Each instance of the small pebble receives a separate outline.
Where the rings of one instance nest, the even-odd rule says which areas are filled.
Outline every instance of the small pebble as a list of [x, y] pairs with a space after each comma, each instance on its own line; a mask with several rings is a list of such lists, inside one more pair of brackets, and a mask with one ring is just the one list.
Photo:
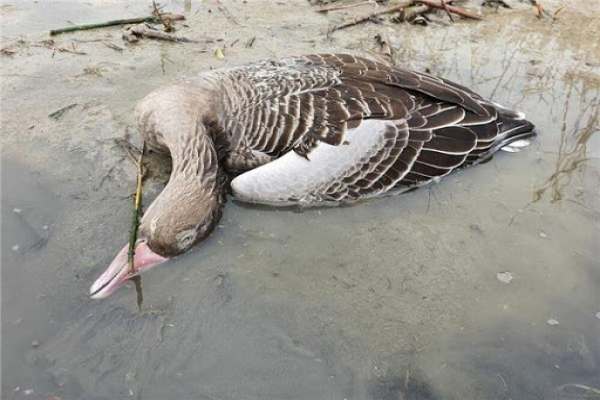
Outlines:
[[13, 391], [16, 392], [20, 391], [20, 386], [16, 386], [18, 387], [15, 387]]
[[513, 276], [511, 272], [500, 272], [498, 273], [497, 274], [497, 279], [501, 282], [507, 284], [508, 284], [513, 280]]
[[13, 245], [11, 249], [13, 250], [11, 251], [18, 252], [20, 247], [19, 245]]
[[547, 238], [547, 234], [545, 232], [541, 231], [539, 234], [540, 237], [543, 238]]
[[43, 225], [42, 228], [44, 230], [48, 230], [49, 229], [48, 225]]
[[600, 320], [600, 311], [595, 314], [596, 318]]
[[14, 208], [13, 211], [14, 213], [19, 214], [22, 212], [22, 209], [18, 208]]
[[32, 347], [35, 348], [39, 347], [40, 346], [40, 342], [36, 340], [33, 340], [31, 344]]
[[28, 389], [23, 392], [26, 395], [30, 395], [34, 393], [34, 390], [32, 389]]
[[548, 319], [547, 322], [547, 324], [553, 326], [555, 325], [559, 325], [559, 321], [555, 319]]

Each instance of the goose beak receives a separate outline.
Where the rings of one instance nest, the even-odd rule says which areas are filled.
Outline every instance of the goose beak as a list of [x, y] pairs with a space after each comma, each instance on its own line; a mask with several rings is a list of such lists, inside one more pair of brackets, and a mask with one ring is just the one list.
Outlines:
[[143, 239], [136, 244], [134, 259], [133, 271], [131, 271], [128, 262], [128, 253], [129, 245], [124, 246], [119, 252], [106, 270], [93, 284], [90, 289], [90, 294], [91, 298], [96, 299], [106, 298], [119, 288], [125, 284], [127, 280], [148, 270], [155, 266], [168, 260], [168, 258], [163, 257], [153, 252]]

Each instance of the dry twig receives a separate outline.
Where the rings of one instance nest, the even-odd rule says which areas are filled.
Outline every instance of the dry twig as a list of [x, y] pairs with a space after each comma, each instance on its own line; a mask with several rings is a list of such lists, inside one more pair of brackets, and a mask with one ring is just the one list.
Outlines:
[[153, 0], [152, 4], [153, 8], [152, 14], [163, 26], [165, 32], [174, 32], [174, 19], [170, 18], [168, 13], [161, 13], [161, 7]]
[[224, 14], [227, 19], [236, 25], [240, 26], [241, 25], [238, 20], [234, 17], [226, 6], [219, 0], [217, 0], [218, 7], [217, 5], [217, 7], [222, 14]]
[[252, 48], [256, 39], [256, 36], [254, 36], [248, 40], [245, 44], [244, 46], [247, 48]]
[[[50, 35], [53, 36], [59, 34], [77, 31], [108, 27], [112, 26], [136, 24], [147, 22], [161, 22], [156, 16], [152, 15], [153, 16], [131, 18], [127, 19], [120, 19], [103, 22], [99, 23], [76, 25], [69, 27], [52, 30], [50, 31]], [[168, 14], [164, 13], [166, 14], [162, 14], [163, 18], [167, 17], [174, 21], [179, 20], [183, 20], [186, 18], [182, 15], [174, 14]]]
[[454, 18], [453, 18], [448, 6], [448, 5], [446, 2], [446, 0], [440, 0], [443, 10], [444, 10], [452, 23], [454, 22]]
[[0, 49], [0, 54], [7, 56], [13, 56], [17, 51], [8, 47], [3, 47], [5, 48]]
[[55, 120], [59, 120], [66, 112], [75, 107], [79, 104], [75, 103], [72, 103], [57, 110], [49, 114], [48, 117]]
[[546, 12], [544, 8], [538, 0], [530, 0], [530, 2], [534, 8], [534, 11], [537, 17], [538, 18], [542, 18]]
[[365, 0], [367, 1], [362, 1], [357, 3], [338, 5], [333, 5], [322, 7], [316, 10], [318, 12], [322, 13], [326, 13], [330, 11], [333, 11], [345, 9], [361, 6], [370, 4], [375, 5], [377, 1], [369, 0]]
[[185, 37], [178, 36], [165, 32], [160, 31], [153, 27], [145, 23], [130, 27], [124, 31], [123, 36], [124, 40], [131, 43], [139, 41], [139, 39], [144, 37], [153, 39], [169, 41], [176, 42], [197, 42]]
[[107, 47], [116, 51], [121, 52], [124, 50], [123, 48], [114, 44], [110, 42], [103, 42], [103, 44]]
[[482, 18], [480, 15], [473, 12], [460, 7], [450, 5], [446, 4], [444, 0], [440, 1], [434, 0], [416, 0], [417, 3], [428, 5], [430, 7], [445, 10], [450, 13], [452, 13], [463, 17], [472, 19], [481, 20]]
[[427, 13], [431, 11], [431, 7], [422, 4], [408, 7], [402, 10], [397, 17], [392, 18], [392, 22], [398, 23], [399, 22], [413, 22], [417, 17]]
[[332, 27], [329, 32], [333, 32], [342, 29], [368, 21], [377, 16], [396, 12], [400, 11], [407, 7], [412, 5], [415, 1], [410, 0], [394, 6], [388, 7], [384, 9], [372, 12], [366, 15], [360, 16], [336, 26]]

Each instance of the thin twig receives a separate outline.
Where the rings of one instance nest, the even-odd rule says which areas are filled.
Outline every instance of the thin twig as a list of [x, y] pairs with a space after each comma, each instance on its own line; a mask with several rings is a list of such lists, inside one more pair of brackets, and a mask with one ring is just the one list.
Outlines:
[[77, 103], [72, 103], [57, 110], [49, 114], [48, 117], [55, 120], [59, 120], [67, 111], [77, 106], [79, 104]]
[[[64, 28], [50, 30], [49, 34], [52, 36], [59, 34], [77, 31], [94, 29], [107, 27], [121, 25], [135, 24], [147, 22], [155, 22], [153, 23], [162, 22], [155, 16], [149, 16], [145, 17], [140, 17], [125, 19], [110, 20], [105, 22], [89, 24], [76, 25]], [[172, 20], [183, 20], [186, 18], [182, 15], [174, 14], [169, 14], [169, 18]], [[163, 13], [163, 18], [165, 15]]]
[[453, 18], [446, 0], [440, 0], [443, 9], [446, 13], [452, 23], [454, 23], [454, 18]]
[[135, 272], [134, 265], [135, 246], [137, 241], [137, 236], [141, 214], [142, 194], [142, 185], [144, 172], [143, 165], [143, 159], [146, 149], [146, 145], [144, 141], [142, 148], [137, 164], [137, 172], [136, 189], [134, 201], [134, 207], [130, 233], [128, 257], [128, 263], [131, 274]]
[[103, 42], [104, 45], [109, 48], [119, 52], [123, 52], [124, 50], [123, 48], [114, 44], [110, 42]]
[[155, 0], [152, 1], [153, 10], [152, 15], [158, 19], [163, 26], [165, 32], [170, 32], [174, 31], [173, 23], [173, 19], [169, 18], [167, 13], [162, 13], [161, 10], [162, 7], [159, 7]]
[[416, 2], [427, 5], [433, 8], [444, 9], [452, 13], [463, 17], [472, 19], [481, 20], [482, 16], [470, 11], [460, 7], [449, 5], [444, 2], [444, 4], [438, 1], [434, 0], [416, 0]]
[[371, 0], [365, 0], [367, 1], [362, 1], [357, 3], [338, 5], [333, 5], [322, 7], [316, 10], [318, 12], [322, 13], [326, 13], [330, 11], [333, 11], [345, 9], [361, 6], [369, 4], [375, 5], [376, 3], [375, 1]]
[[534, 8], [536, 16], [539, 18], [541, 18], [547, 13], [541, 3], [537, 0], [530, 0], [530, 2]]
[[252, 48], [256, 39], [256, 36], [254, 36], [248, 40], [245, 44], [244, 46], [247, 48]]
[[[141, 214], [142, 194], [143, 180], [145, 173], [143, 163], [143, 158], [146, 151], [146, 143], [143, 141], [142, 149], [137, 162], [137, 171], [136, 190], [134, 200], [134, 206], [132, 222], [130, 233], [128, 257], [128, 262], [130, 273], [135, 274], [135, 269], [134, 264], [135, 248], [137, 240], [137, 236]], [[136, 299], [138, 308], [141, 312], [143, 301], [143, 296], [141, 280], [141, 276], [137, 275], [130, 278], [134, 283], [136, 290]]]
[[345, 22], [339, 25], [332, 27], [329, 32], [333, 32], [351, 26], [356, 25], [369, 20], [377, 16], [381, 15], [400, 11], [407, 7], [411, 6], [415, 1], [411, 0], [403, 3], [367, 14], [353, 19]]
[[412, 22], [417, 17], [423, 14], [427, 13], [431, 11], [431, 7], [424, 5], [417, 5], [408, 7], [403, 10], [398, 17], [394, 17], [391, 22]]
[[239, 22], [233, 15], [225, 5], [219, 0], [217, 0], [218, 7], [217, 5], [217, 7], [221, 13], [223, 13], [227, 19], [236, 25], [240, 26], [241, 25]]

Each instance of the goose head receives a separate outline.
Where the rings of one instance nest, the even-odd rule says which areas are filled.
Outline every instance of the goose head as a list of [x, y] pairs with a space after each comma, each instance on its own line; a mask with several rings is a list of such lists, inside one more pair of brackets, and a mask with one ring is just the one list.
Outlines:
[[191, 187], [189, 183], [176, 178], [171, 180], [167, 186], [151, 205], [143, 216], [139, 227], [133, 262], [133, 270], [129, 265], [128, 260], [129, 244], [125, 245], [118, 253], [105, 271], [93, 284], [90, 289], [90, 296], [95, 299], [107, 298], [130, 279], [147, 271], [189, 250], [209, 235], [220, 218], [222, 208], [220, 199], [221, 194], [213, 190], [203, 190], [196, 187]]
[[[151, 147], [171, 153], [172, 169], [169, 181], [163, 190], [147, 209], [140, 222], [132, 269], [128, 263], [129, 245], [125, 245], [117, 254], [106, 270], [90, 287], [90, 297], [98, 299], [107, 297], [132, 278], [187, 251], [208, 236], [220, 218], [224, 197], [224, 174], [220, 168], [216, 149], [212, 137], [203, 121], [210, 118], [207, 96], [201, 96], [182, 87], [172, 87], [150, 94], [138, 106], [136, 112], [141, 135], [146, 139]], [[202, 109], [207, 111], [203, 114], [197, 111]]]

